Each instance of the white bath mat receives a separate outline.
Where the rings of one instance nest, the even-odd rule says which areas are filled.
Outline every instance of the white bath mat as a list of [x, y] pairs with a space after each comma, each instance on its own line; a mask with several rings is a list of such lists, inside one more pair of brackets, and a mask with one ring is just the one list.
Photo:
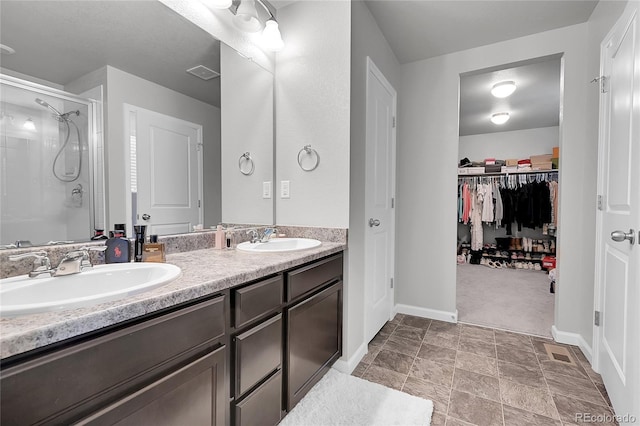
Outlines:
[[378, 425], [382, 426], [397, 425], [429, 425], [433, 409], [432, 401], [413, 396], [396, 390], [330, 369], [328, 373], [321, 379], [281, 422], [279, 426], [309, 426], [364, 425], [369, 426]]

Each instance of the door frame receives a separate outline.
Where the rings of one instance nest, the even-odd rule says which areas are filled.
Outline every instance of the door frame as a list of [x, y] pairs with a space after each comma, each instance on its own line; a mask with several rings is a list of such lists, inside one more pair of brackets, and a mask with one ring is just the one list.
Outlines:
[[203, 153], [204, 149], [203, 138], [203, 125], [185, 120], [155, 111], [129, 104], [123, 102], [123, 136], [125, 172], [125, 195], [125, 207], [127, 235], [134, 235], [133, 228], [136, 213], [134, 200], [135, 196], [131, 189], [132, 175], [131, 159], [132, 161], [131, 142], [130, 138], [131, 132], [131, 126], [130, 113], [145, 112], [162, 116], [168, 121], [178, 122], [193, 127], [197, 132], [198, 156], [197, 160], [198, 166], [198, 196], [200, 201], [199, 208], [199, 223], [203, 223], [204, 217], [204, 198]]
[[[389, 320], [393, 318], [395, 307], [395, 268], [396, 210], [395, 206], [396, 192], [396, 161], [397, 139], [397, 92], [384, 75], [368, 55], [366, 59], [365, 116], [365, 154], [369, 144], [367, 132], [367, 113], [370, 85], [370, 80], [372, 73], [392, 95], [392, 115], [395, 121], [392, 127], [391, 147], [390, 170], [390, 180], [391, 196], [394, 201], [390, 214], [389, 230], [391, 246], [389, 252], [389, 260], [390, 274], [394, 281], [394, 285], [390, 289], [391, 293], [389, 311]], [[364, 231], [364, 268], [365, 288], [364, 331], [366, 336], [370, 319], [369, 304], [371, 297], [371, 287], [367, 282], [366, 278], [367, 272], [367, 266], [371, 264], [372, 260], [367, 258], [366, 247], [370, 243], [368, 233], [367, 214], [367, 210], [370, 201], [366, 189], [367, 182], [365, 177], [365, 189], [364, 215], [362, 218], [362, 224]], [[365, 163], [365, 176], [368, 165]]]
[[[604, 228], [603, 224], [604, 216], [603, 210], [598, 208], [596, 211], [596, 237], [595, 241], [596, 247], [594, 271], [594, 312], [602, 312], [603, 306], [603, 301], [601, 295], [601, 291], [603, 287], [603, 279], [602, 275], [605, 258], [604, 259], [603, 239], [608, 238], [604, 233]], [[599, 107], [598, 142], [597, 191], [598, 197], [604, 197], [605, 190], [604, 175], [605, 164], [604, 160], [606, 156], [604, 140], [605, 139], [607, 130], [604, 125], [604, 120], [607, 113], [606, 108], [606, 104], [600, 95]], [[604, 38], [600, 45], [600, 69], [599, 75], [604, 76], [605, 51], [604, 48], [606, 43], [611, 40], [613, 32], [621, 25], [628, 26], [636, 12], [630, 13], [627, 8]], [[602, 343], [600, 336], [600, 326], [595, 325], [595, 320], [592, 328], [593, 332], [592, 343], [592, 358], [591, 356], [592, 367], [595, 372], [600, 372], [600, 350]], [[637, 382], [638, 388], [640, 391], [640, 382]], [[640, 223], [640, 217], [636, 218]], [[635, 233], [639, 232], [636, 228]]]

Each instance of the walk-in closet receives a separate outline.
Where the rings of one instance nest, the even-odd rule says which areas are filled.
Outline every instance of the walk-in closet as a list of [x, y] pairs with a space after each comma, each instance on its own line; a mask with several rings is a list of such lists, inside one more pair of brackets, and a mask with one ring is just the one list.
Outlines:
[[460, 125], [457, 200], [457, 309], [460, 322], [549, 337], [554, 320], [555, 271], [556, 263], [559, 201], [561, 56], [553, 56], [477, 71], [460, 76]]

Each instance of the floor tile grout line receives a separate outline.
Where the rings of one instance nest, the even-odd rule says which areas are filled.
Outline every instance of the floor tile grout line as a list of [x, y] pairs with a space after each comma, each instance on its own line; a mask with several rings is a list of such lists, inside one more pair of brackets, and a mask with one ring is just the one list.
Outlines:
[[[546, 377], [544, 373], [540, 359], [541, 358], [536, 355], [536, 359], [538, 363], [539, 368], [542, 373], [542, 376], [546, 386], [547, 390], [548, 393], [550, 397], [558, 419], [561, 424], [562, 425], [566, 424], [565, 423], [561, 416], [557, 406], [554, 397], [553, 399], [553, 394], [549, 385]], [[533, 345], [533, 343], [531, 340], [531, 344]], [[534, 349], [535, 351], [535, 346]]]

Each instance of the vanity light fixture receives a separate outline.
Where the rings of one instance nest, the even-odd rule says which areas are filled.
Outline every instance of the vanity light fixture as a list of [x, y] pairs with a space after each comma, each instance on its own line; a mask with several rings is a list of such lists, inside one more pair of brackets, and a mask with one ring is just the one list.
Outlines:
[[495, 97], [500, 98], [505, 98], [513, 94], [516, 89], [516, 85], [514, 81], [503, 81], [498, 83], [494, 84], [491, 90], [491, 94]]
[[501, 125], [505, 123], [509, 120], [510, 116], [511, 115], [507, 112], [502, 112], [498, 113], [495, 113], [491, 115], [491, 122], [497, 125]]
[[36, 127], [34, 121], [29, 117], [23, 124], [23, 128], [27, 129], [28, 130], [35, 131], [36, 129]]
[[228, 9], [232, 4], [232, 0], [205, 0], [205, 4], [211, 7], [211, 8], [220, 9]]
[[[275, 17], [269, 8], [264, 4], [262, 0], [241, 0], [236, 10], [230, 9], [235, 15], [233, 19], [234, 25], [239, 29], [246, 32], [254, 33], [264, 29], [262, 33], [262, 43], [265, 48], [272, 51], [279, 51], [285, 46]], [[261, 20], [256, 7], [256, 3], [260, 4], [267, 12], [269, 16], [265, 23]]]

